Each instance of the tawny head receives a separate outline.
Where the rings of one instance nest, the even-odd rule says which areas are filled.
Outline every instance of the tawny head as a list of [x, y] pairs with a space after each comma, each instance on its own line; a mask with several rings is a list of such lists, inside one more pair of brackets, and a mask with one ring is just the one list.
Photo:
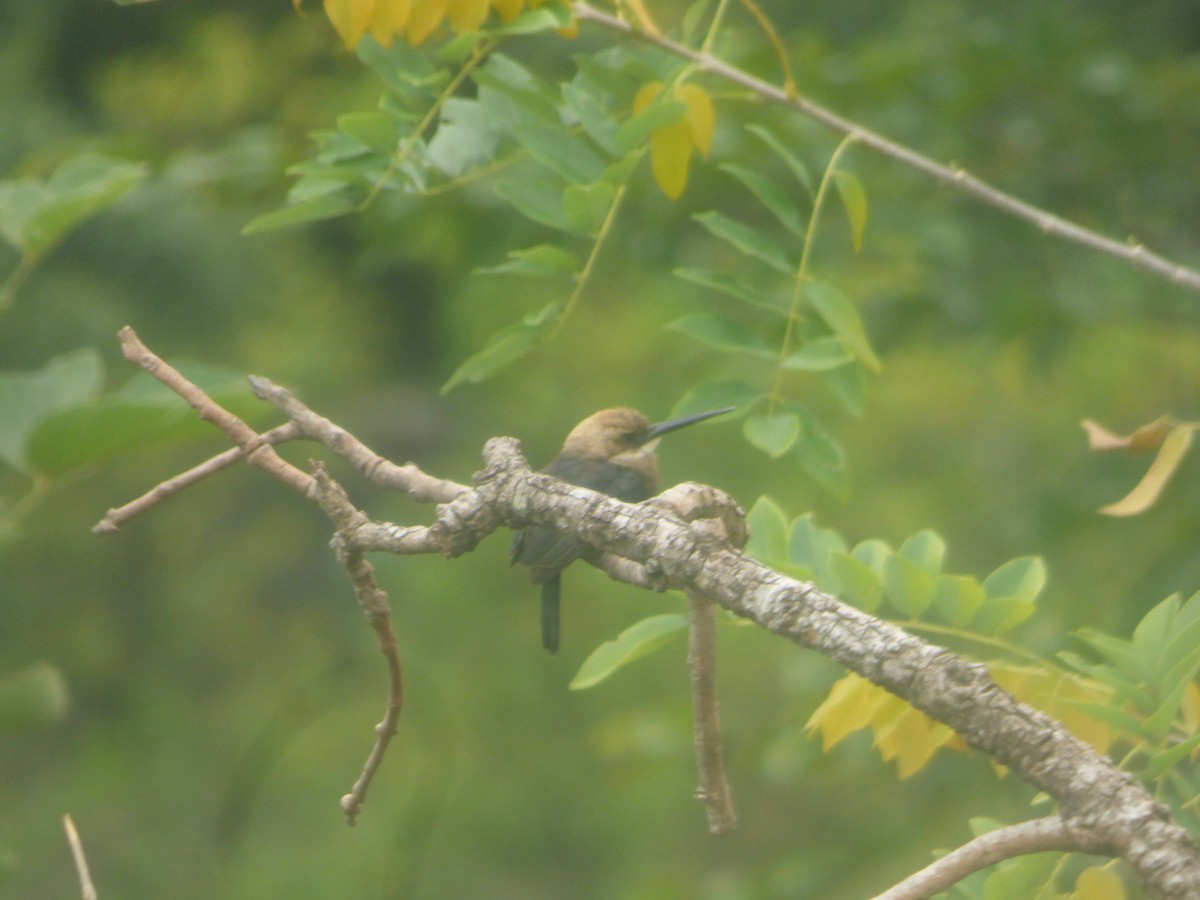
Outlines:
[[598, 411], [581, 422], [568, 434], [561, 453], [566, 456], [611, 460], [628, 456], [652, 453], [657, 440], [652, 440], [651, 423], [643, 414], [633, 408], [611, 408]]

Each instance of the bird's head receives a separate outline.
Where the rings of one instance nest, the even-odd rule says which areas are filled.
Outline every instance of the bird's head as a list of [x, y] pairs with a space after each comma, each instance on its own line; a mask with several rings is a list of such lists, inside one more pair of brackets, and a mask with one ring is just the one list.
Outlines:
[[580, 422], [569, 434], [562, 448], [562, 456], [609, 460], [619, 462], [652, 456], [660, 436], [668, 432], [732, 410], [733, 406], [652, 424], [639, 410], [625, 407], [602, 409]]

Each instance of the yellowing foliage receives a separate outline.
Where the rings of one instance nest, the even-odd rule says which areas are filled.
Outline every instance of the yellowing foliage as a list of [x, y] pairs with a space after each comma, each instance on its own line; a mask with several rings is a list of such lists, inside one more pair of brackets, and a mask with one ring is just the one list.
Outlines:
[[[685, 104], [685, 115], [677, 121], [654, 130], [651, 135], [650, 144], [652, 172], [656, 183], [668, 198], [675, 199], [681, 195], [686, 185], [693, 148], [707, 155], [711, 147], [715, 125], [715, 111], [710, 97], [701, 87], [690, 84], [679, 84], [672, 87], [671, 98]], [[663, 86], [661, 82], [651, 82], [642, 86], [635, 97], [633, 109], [635, 115], [645, 110], [659, 95]]]
[[[390, 46], [395, 37], [404, 36], [413, 47], [424, 43], [445, 21], [453, 33], [473, 31], [483, 26], [491, 10], [495, 10], [501, 22], [513, 21], [524, 9], [538, 8], [545, 0], [322, 0], [327, 17], [348, 49], [353, 50], [366, 33], [384, 46]], [[301, 0], [293, 0], [298, 9]], [[563, 29], [569, 36], [571, 29]]]
[[[806, 725], [806, 729], [821, 731], [823, 750], [827, 751], [851, 733], [862, 728], [871, 729], [876, 747], [885, 761], [896, 760], [898, 776], [903, 779], [921, 770], [941, 747], [966, 753], [967, 745], [951, 728], [932, 719], [903, 700], [852, 672], [835, 683], [826, 698], [812, 714]], [[1074, 734], [1103, 753], [1107, 750], [1111, 737], [1109, 727], [1079, 711], [1073, 703], [1105, 703], [1109, 690], [1097, 682], [1048, 670], [992, 663], [988, 669], [998, 684], [1018, 698], [1058, 719]]]

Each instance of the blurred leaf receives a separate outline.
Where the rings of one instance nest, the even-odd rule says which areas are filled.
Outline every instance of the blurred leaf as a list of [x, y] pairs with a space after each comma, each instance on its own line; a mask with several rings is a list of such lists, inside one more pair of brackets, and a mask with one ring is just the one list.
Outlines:
[[1101, 508], [1099, 512], [1112, 516], [1131, 516], [1142, 512], [1154, 505], [1167, 483], [1173, 475], [1190, 447], [1195, 430], [1193, 426], [1181, 425], [1171, 429], [1163, 441], [1151, 466], [1137, 486], [1125, 497], [1113, 504]]
[[577, 261], [571, 254], [554, 245], [540, 244], [530, 248], [508, 251], [509, 260], [496, 266], [482, 268], [476, 271], [480, 274], [505, 274], [536, 275], [572, 279], [579, 268]]
[[581, 690], [593, 687], [606, 679], [621, 668], [655, 650], [688, 628], [688, 616], [677, 614], [663, 614], [641, 620], [620, 633], [616, 639], [602, 644], [593, 651], [581, 666], [569, 685], [571, 690]]
[[837, 337], [831, 336], [810, 341], [782, 361], [781, 367], [785, 369], [807, 371], [825, 371], [845, 365], [853, 359], [843, 344]]
[[487, 34], [512, 35], [524, 35], [538, 33], [549, 30], [568, 28], [571, 23], [571, 12], [566, 4], [551, 3], [537, 8], [529, 9], [502, 25], [488, 29]]
[[1036, 610], [1036, 605], [1030, 601], [1017, 597], [1000, 597], [986, 599], [972, 623], [977, 630], [987, 635], [998, 635], [1014, 628], [1030, 617]]
[[28, 455], [28, 440], [35, 428], [48, 417], [60, 410], [90, 401], [99, 393], [103, 379], [103, 366], [99, 355], [94, 349], [84, 348], [54, 358], [41, 369], [29, 372], [0, 372], [0, 458], [16, 469], [27, 472], [36, 467]]
[[699, 313], [688, 315], [667, 324], [666, 328], [686, 335], [705, 345], [721, 351], [747, 353], [761, 358], [770, 359], [774, 358], [775, 354], [758, 335], [748, 331], [745, 327], [734, 321], [708, 314]]
[[782, 160], [799, 183], [811, 197], [814, 193], [813, 182], [806, 165], [778, 138], [764, 126], [757, 124], [747, 125], [747, 131], [756, 136]]
[[652, 172], [656, 183], [665, 196], [673, 200], [681, 196], [686, 186], [694, 144], [691, 125], [685, 120], [680, 121], [657, 129], [651, 134], [650, 140]]
[[791, 412], [783, 412], [772, 415], [751, 415], [744, 421], [743, 430], [746, 439], [752, 444], [774, 458], [780, 457], [792, 447], [800, 433], [800, 421], [797, 415]]
[[1090, 419], [1083, 420], [1081, 424], [1088, 438], [1089, 448], [1096, 451], [1122, 450], [1130, 454], [1149, 452], [1158, 448], [1172, 429], [1173, 423], [1171, 419], [1164, 416], [1146, 425], [1142, 426], [1129, 435], [1121, 436], [1109, 431]]
[[1028, 556], [1014, 559], [1002, 565], [992, 572], [984, 581], [984, 589], [989, 597], [1004, 597], [1013, 596], [1030, 602], [1034, 601], [1044, 588], [1047, 578], [1045, 563], [1040, 557]]
[[522, 214], [533, 221], [572, 234], [580, 233], [566, 217], [563, 205], [562, 188], [545, 179], [525, 177], [497, 182], [494, 189], [496, 194], [511, 204]]
[[834, 172], [834, 182], [848, 216], [851, 225], [853, 249], [857, 252], [861, 251], [868, 215], [868, 210], [866, 193], [859, 179], [850, 172], [839, 170]]
[[496, 372], [532, 350], [556, 322], [561, 311], [561, 303], [555, 300], [538, 312], [526, 316], [522, 321], [502, 329], [491, 336], [483, 349], [462, 362], [441, 389], [443, 395], [463, 382], [478, 383], [490, 377]]
[[986, 595], [982, 586], [976, 579], [968, 576], [942, 574], [936, 578], [931, 606], [941, 620], [958, 627], [964, 627], [970, 623], [986, 600]]
[[57, 668], [45, 662], [38, 662], [15, 674], [0, 678], [0, 734], [32, 730], [50, 725], [65, 718], [69, 700], [69, 693], [64, 677]]
[[728, 242], [742, 253], [760, 260], [779, 272], [791, 275], [795, 269], [786, 251], [773, 240], [760, 232], [717, 211], [708, 211], [695, 214], [691, 217], [714, 235]]
[[[673, 274], [684, 280], [720, 291], [730, 296], [759, 308], [766, 309], [783, 316], [788, 315], [790, 306], [785, 299], [763, 292], [752, 286], [736, 275], [726, 272], [714, 270], [684, 267], [674, 269]], [[844, 359], [849, 359], [849, 355], [842, 350]]]
[[569, 185], [563, 193], [563, 206], [565, 215], [575, 229], [589, 235], [596, 235], [609, 215], [616, 197], [616, 187], [604, 180], [590, 184], [583, 185], [577, 184]]
[[242, 234], [247, 236], [264, 232], [338, 217], [354, 211], [360, 204], [361, 198], [356, 191], [341, 189], [336, 192], [291, 204], [282, 208], [257, 216], [243, 227]]
[[719, 168], [741, 182], [780, 222], [787, 230], [797, 237], [803, 237], [805, 229], [804, 222], [796, 205], [790, 198], [786, 189], [772, 181], [759, 172], [736, 163], [724, 163]]
[[746, 517], [750, 532], [750, 537], [744, 550], [747, 554], [766, 563], [775, 563], [788, 561], [788, 527], [785, 513], [772, 498], [764, 495], [757, 499]]
[[878, 373], [882, 367], [870, 344], [857, 309], [840, 289], [828, 282], [815, 281], [805, 285], [805, 295], [822, 318], [850, 353], [872, 372]]
[[737, 381], [717, 381], [697, 385], [687, 392], [675, 405], [672, 411], [672, 417], [680, 417], [709, 410], [731, 406], [737, 407], [735, 414], [743, 413], [760, 398], [759, 388], [748, 383]]
[[797, 456], [804, 471], [820, 485], [837, 497], [845, 499], [849, 486], [845, 457], [841, 447], [816, 416], [807, 410], [798, 410], [802, 427], [802, 436], [796, 445]]
[[[31, 432], [28, 443], [29, 463], [40, 472], [58, 474], [113, 456], [140, 451], [169, 442], [218, 435], [212, 425], [199, 419], [191, 407], [150, 375], [139, 372], [119, 391], [99, 397], [93, 402], [65, 408], [47, 417]], [[183, 375], [204, 390], [215, 401], [237, 416], [252, 421], [267, 415], [268, 409], [252, 396], [242, 375], [233, 371], [199, 364], [184, 363], [176, 366]]]
[[917, 619], [929, 606], [933, 599], [935, 581], [933, 577], [918, 565], [900, 554], [893, 554], [884, 564], [883, 576], [885, 592], [890, 604], [899, 611]]
[[620, 125], [616, 132], [616, 144], [622, 153], [627, 153], [645, 144], [657, 130], [677, 124], [683, 120], [688, 111], [687, 104], [677, 99], [659, 100], [658, 96], [662, 86], [660, 82], [652, 82], [642, 86], [635, 96], [633, 104], [633, 114]]
[[387, 155], [395, 151], [402, 135], [395, 117], [385, 111], [370, 111], [341, 114], [337, 120], [338, 128], [364, 145], [377, 152]]
[[582, 127], [585, 133], [606, 153], [612, 156], [619, 156], [623, 152], [617, 141], [617, 123], [612, 117], [603, 99], [594, 95], [588, 88], [588, 80], [577, 77], [573, 82], [564, 83], [561, 88], [563, 98], [567, 108]]
[[702, 154], [707, 156], [710, 151], [715, 129], [715, 110], [710, 96], [701, 86], [690, 83], [676, 84], [673, 98], [685, 102], [686, 109], [685, 120], [689, 127], [692, 144]]
[[1076, 879], [1074, 892], [1070, 896], [1069, 900], [1125, 900], [1128, 896], [1123, 882], [1118, 873], [1108, 866], [1093, 865], [1083, 870]]
[[882, 580], [870, 566], [852, 555], [839, 550], [831, 550], [829, 557], [829, 568], [833, 583], [834, 591], [838, 597], [867, 612], [875, 611], [882, 597]]
[[830, 392], [842, 408], [856, 418], [862, 419], [865, 410], [866, 394], [866, 376], [863, 366], [856, 364], [836, 367], [820, 373], [820, 381]]
[[575, 137], [556, 123], [529, 122], [512, 128], [510, 132], [515, 140], [530, 153], [532, 157], [571, 184], [586, 184], [598, 180], [604, 171], [605, 163], [588, 143]]
[[935, 531], [926, 529], [908, 538], [900, 548], [899, 553], [922, 569], [927, 574], [935, 578], [941, 573], [946, 547], [944, 539]]
[[[431, 162], [452, 178], [459, 176], [476, 166], [489, 162], [494, 156], [500, 137], [498, 132], [482, 107], [478, 102], [450, 96], [443, 103], [438, 128], [428, 143], [427, 154]], [[390, 148], [384, 151], [390, 154], [395, 151], [397, 143], [393, 143]]]
[[813, 515], [809, 513], [798, 518], [792, 523], [788, 546], [788, 558], [792, 563], [806, 567], [813, 571], [819, 586], [826, 588], [834, 583], [830, 570], [830, 558], [832, 553], [837, 552], [846, 553], [847, 547], [842, 537], [836, 531], [817, 526]]

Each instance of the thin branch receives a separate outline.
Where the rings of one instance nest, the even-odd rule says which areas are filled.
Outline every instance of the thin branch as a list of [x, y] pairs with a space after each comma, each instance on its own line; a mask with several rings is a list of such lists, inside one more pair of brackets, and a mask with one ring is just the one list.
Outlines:
[[81, 889], [82, 900], [97, 900], [98, 894], [92, 880], [81, 839], [70, 814], [65, 814], [62, 821], [76, 870]]
[[697, 796], [705, 805], [710, 832], [716, 835], [724, 834], [736, 827], [737, 819], [725, 770], [716, 685], [715, 606], [709, 599], [689, 591], [689, 650], [688, 661], [693, 711], [694, 742], [699, 778]]
[[1059, 817], [1054, 816], [1003, 827], [986, 833], [955, 849], [920, 871], [915, 873], [878, 896], [873, 900], [923, 900], [948, 889], [973, 873], [1007, 859], [1026, 854], [1050, 851], [1069, 852], [1081, 849], [1079, 842], [1073, 837]]
[[[94, 535], [116, 534], [124, 524], [181, 491], [243, 459], [245, 454], [239, 447], [234, 447], [219, 454], [202, 463], [159, 484], [141, 496], [119, 507], [110, 509], [106, 514], [91, 530]], [[300, 430], [294, 423], [289, 422], [263, 433], [260, 439], [269, 444], [274, 445], [292, 440], [300, 436]]]
[[1200, 292], [1200, 272], [1174, 262], [1150, 251], [1140, 243], [1119, 241], [1100, 234], [1001, 191], [959, 167], [945, 165], [839, 115], [805, 97], [758, 78], [704, 51], [699, 51], [665, 37], [639, 31], [630, 24], [582, 2], [572, 2], [572, 10], [577, 18], [638, 38], [691, 62], [702, 70], [750, 90], [764, 100], [789, 107], [832, 130], [851, 136], [860, 144], [929, 176], [942, 185], [955, 188], [1014, 217], [1030, 222], [1044, 232], [1106, 254], [1186, 288]]

